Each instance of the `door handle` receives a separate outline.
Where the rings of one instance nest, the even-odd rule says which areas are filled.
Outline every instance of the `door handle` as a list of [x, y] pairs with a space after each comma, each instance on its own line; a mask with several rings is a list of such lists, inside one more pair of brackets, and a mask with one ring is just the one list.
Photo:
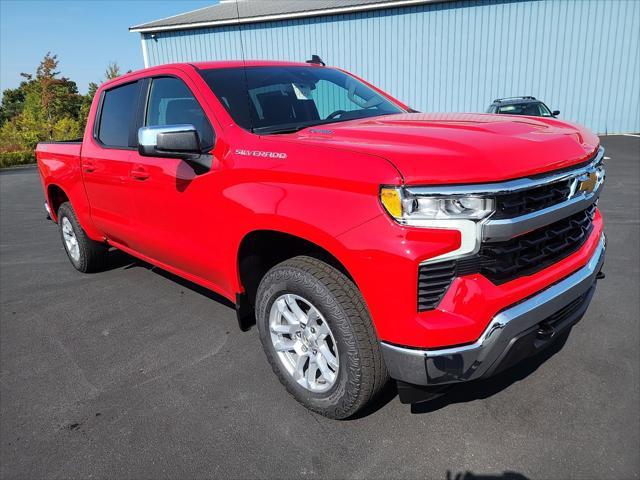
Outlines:
[[130, 172], [130, 176], [134, 179], [138, 180], [143, 181], [148, 179], [150, 175], [148, 171], [145, 167], [140, 165], [135, 165]]
[[94, 171], [95, 171], [96, 167], [95, 162], [91, 160], [84, 160], [83, 163], [83, 169], [86, 173], [90, 173]]

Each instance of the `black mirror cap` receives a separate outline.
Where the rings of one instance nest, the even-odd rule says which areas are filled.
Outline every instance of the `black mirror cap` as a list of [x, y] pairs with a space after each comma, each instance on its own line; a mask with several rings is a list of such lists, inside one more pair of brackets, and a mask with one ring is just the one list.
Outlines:
[[162, 132], [157, 135], [157, 143], [156, 148], [158, 152], [173, 154], [177, 157], [184, 154], [187, 158], [193, 155], [201, 155], [201, 151], [200, 140], [197, 131], [193, 130], [186, 130], [184, 131]]
[[559, 110], [555, 110], [552, 112], [552, 116], [555, 116], [553, 117], [560, 115], [560, 111]]
[[158, 132], [152, 141], [146, 143], [140, 139], [138, 143], [138, 151], [141, 156], [161, 157], [187, 159], [198, 156], [203, 153], [198, 133], [195, 129], [185, 130]]

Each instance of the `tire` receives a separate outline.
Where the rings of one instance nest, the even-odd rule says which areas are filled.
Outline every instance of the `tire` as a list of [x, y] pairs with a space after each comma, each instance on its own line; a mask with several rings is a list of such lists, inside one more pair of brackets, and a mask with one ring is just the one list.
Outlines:
[[58, 208], [58, 221], [59, 229], [63, 245], [70, 261], [75, 268], [81, 272], [88, 273], [99, 271], [103, 269], [106, 262], [107, 250], [107, 246], [102, 243], [94, 241], [88, 237], [80, 225], [73, 209], [69, 202], [65, 202]]
[[[278, 264], [266, 273], [259, 285], [256, 297], [256, 317], [259, 334], [267, 358], [275, 374], [293, 397], [307, 408], [324, 416], [335, 419], [344, 419], [352, 416], [370, 402], [386, 384], [389, 378], [370, 316], [359, 291], [352, 281], [335, 268], [315, 258], [298, 256]], [[307, 307], [307, 321], [294, 333], [277, 333], [274, 329], [296, 329], [295, 324], [285, 321], [295, 309], [290, 309], [291, 299], [304, 312]], [[305, 337], [313, 329], [314, 321], [317, 331], [324, 330], [324, 346], [319, 339], [322, 335], [309, 339]], [[328, 344], [330, 352], [323, 362], [316, 352], [326, 352]], [[306, 374], [301, 379], [299, 365], [305, 362]], [[298, 354], [307, 340], [309, 348], [306, 353]], [[289, 337], [296, 345], [292, 350], [282, 351], [290, 346]], [[312, 357], [319, 361], [314, 360], [315, 374], [310, 374]], [[311, 386], [321, 389], [327, 388], [322, 391], [311, 390]], [[300, 362], [302, 355], [309, 355], [307, 359]], [[330, 363], [331, 353], [336, 354]], [[303, 337], [295, 337], [301, 331]], [[337, 365], [337, 369], [332, 369], [331, 365]], [[330, 371], [325, 375], [328, 364]], [[325, 370], [320, 370], [323, 363]]]

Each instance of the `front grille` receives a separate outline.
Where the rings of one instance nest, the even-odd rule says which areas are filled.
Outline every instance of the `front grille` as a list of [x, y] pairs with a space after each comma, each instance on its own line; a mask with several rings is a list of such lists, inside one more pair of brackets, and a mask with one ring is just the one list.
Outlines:
[[570, 191], [572, 180], [565, 180], [543, 185], [537, 187], [525, 190], [500, 194], [496, 196], [496, 211], [491, 218], [497, 219], [512, 218], [534, 212], [554, 205], [564, 201], [568, 198]]
[[501, 284], [515, 279], [524, 275], [529, 275], [541, 270], [577, 251], [588, 237], [592, 228], [592, 223], [596, 207], [593, 205], [585, 210], [542, 228], [507, 241], [483, 244], [477, 255], [457, 261], [457, 275], [464, 275], [474, 273], [481, 273], [496, 284]]
[[[507, 282], [524, 275], [529, 275], [545, 268], [577, 251], [583, 244], [590, 234], [596, 207], [593, 205], [585, 210], [542, 228], [507, 241], [483, 244], [477, 256], [481, 273], [494, 283], [499, 284]], [[464, 264], [465, 260], [459, 261]]]
[[477, 254], [463, 259], [420, 265], [418, 279], [418, 312], [435, 309], [455, 277], [477, 273], [481, 274], [497, 285], [505, 283], [525, 275], [531, 275], [565, 258], [578, 250], [584, 243], [592, 231], [596, 206], [593, 205], [584, 210], [557, 222], [507, 241], [483, 244]]

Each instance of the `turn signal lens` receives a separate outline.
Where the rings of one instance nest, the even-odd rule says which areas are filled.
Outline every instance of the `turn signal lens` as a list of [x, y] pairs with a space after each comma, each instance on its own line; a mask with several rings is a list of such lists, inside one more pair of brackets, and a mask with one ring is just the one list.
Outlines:
[[401, 219], [403, 214], [401, 198], [400, 194], [399, 189], [393, 188], [382, 188], [380, 192], [380, 200], [384, 207], [391, 216], [397, 219]]
[[424, 221], [441, 220], [469, 220], [478, 221], [487, 217], [493, 213], [495, 206], [495, 199], [478, 196], [460, 195], [416, 195], [400, 187], [380, 187], [380, 200], [387, 212], [396, 220], [405, 225], [424, 226]]

